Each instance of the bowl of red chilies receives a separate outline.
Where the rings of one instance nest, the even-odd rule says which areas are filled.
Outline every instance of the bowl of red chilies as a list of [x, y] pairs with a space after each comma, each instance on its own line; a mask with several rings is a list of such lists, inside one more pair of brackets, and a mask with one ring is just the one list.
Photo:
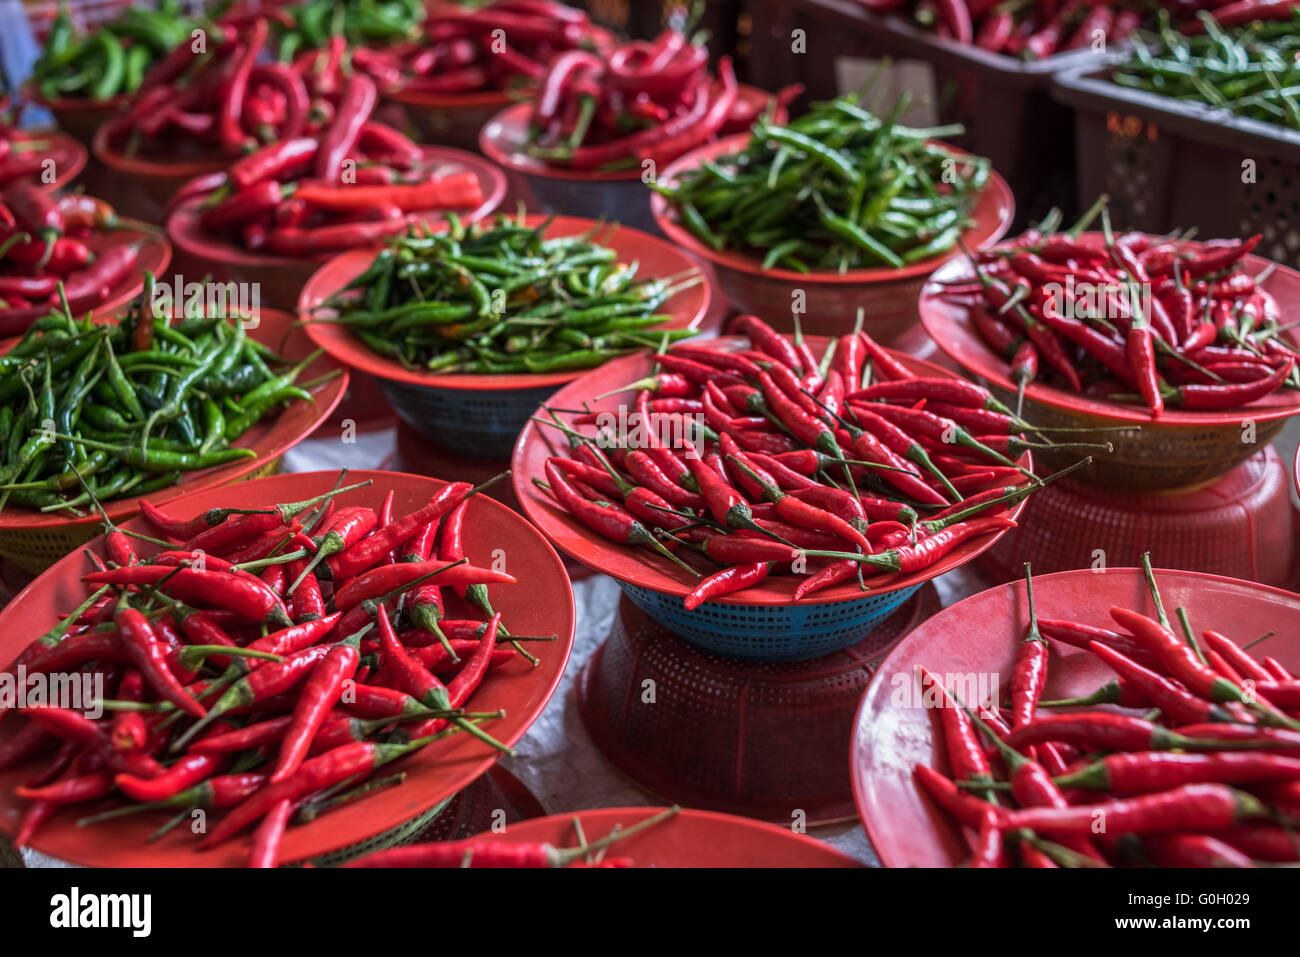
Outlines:
[[[557, 393], [521, 435], [513, 458], [514, 487], [525, 512], [563, 552], [621, 581], [629, 597], [657, 621], [706, 651], [753, 657], [752, 630], [784, 639], [763, 657], [800, 659], [828, 653], [860, 639], [926, 581], [971, 560], [1013, 525], [1020, 504], [1035, 486], [1027, 483], [1028, 457], [1010, 416], [990, 408], [987, 391], [927, 363], [890, 353], [861, 333], [839, 338], [831, 355], [826, 340], [791, 342], [754, 317], [742, 317], [737, 326], [751, 337], [676, 344], [663, 355], [630, 357], [609, 363]], [[1001, 435], [974, 435], [951, 417], [915, 407], [921, 401], [948, 409], [987, 433], [1000, 423]], [[806, 577], [794, 584], [782, 572]]]
[[867, 833], [885, 866], [1068, 867], [1126, 866], [1241, 867], [1300, 861], [1292, 827], [1300, 816], [1300, 684], [1292, 674], [1300, 665], [1293, 624], [1300, 618], [1300, 596], [1261, 585], [1193, 572], [1151, 570], [1142, 568], [1068, 571], [1032, 579], [1032, 604], [1022, 582], [990, 589], [944, 610], [909, 634], [877, 671], [859, 712], [852, 759], [855, 793]]
[[[202, 177], [184, 186], [166, 225], [182, 260], [194, 263], [199, 272], [210, 270], [218, 279], [260, 283], [267, 301], [281, 308], [294, 309], [304, 284], [321, 263], [346, 250], [374, 246], [420, 222], [431, 226], [451, 212], [471, 223], [493, 212], [507, 193], [503, 173], [474, 154], [443, 147], [417, 146], [396, 130], [370, 119], [357, 125], [350, 138], [308, 136], [272, 144], [236, 162], [223, 174]], [[343, 172], [345, 163], [356, 163], [354, 182], [349, 182]]]
[[58, 196], [21, 181], [0, 192], [0, 338], [19, 335], [39, 318], [60, 309], [63, 296], [75, 314], [109, 315], [141, 292], [144, 271], [159, 273], [170, 263], [172, 248], [158, 229], [132, 220], [119, 220], [113, 208], [103, 201], [77, 192]]
[[[547, 0], [499, 0], [478, 10], [439, 10], [424, 19], [422, 41], [366, 52], [364, 60], [384, 91], [385, 99], [399, 106], [410, 124], [425, 140], [469, 150], [478, 149], [480, 130], [495, 114], [540, 82], [551, 59], [569, 50], [598, 51], [612, 44], [609, 33], [592, 23], [585, 12]], [[498, 31], [503, 31], [509, 42], [500, 42]]]
[[575, 814], [562, 814], [510, 824], [508, 833], [490, 830], [464, 840], [420, 843], [387, 849], [365, 856], [349, 866], [368, 868], [393, 867], [449, 868], [466, 866], [480, 868], [781, 867], [859, 867], [851, 857], [817, 840], [783, 827], [728, 814], [680, 808], [622, 807], [590, 810]]
[[[1077, 228], [1058, 233], [1036, 229], [978, 255], [979, 276], [969, 262], [952, 262], [936, 272], [921, 297], [920, 310], [926, 330], [945, 352], [986, 382], [1004, 400], [1015, 405], [1018, 388], [1024, 387], [1024, 417], [1043, 427], [1094, 429], [1113, 438], [1115, 455], [1097, 458], [1084, 477], [1099, 484], [1138, 489], [1175, 488], [1205, 482], [1227, 472], [1273, 438], [1300, 409], [1300, 350], [1286, 319], [1300, 303], [1300, 273], [1249, 254], [1260, 238], [1191, 242], [1137, 233], [1086, 233]], [[1247, 442], [1242, 440], [1243, 421], [1254, 430]], [[1062, 461], [1048, 451], [1048, 462]]]
[[[102, 716], [31, 702], [6, 719], [0, 743], [0, 829], [56, 858], [89, 865], [264, 866], [316, 858], [347, 859], [344, 850], [427, 811], [481, 774], [525, 730], [556, 688], [571, 646], [574, 618], [570, 585], [556, 553], [519, 516], [462, 484], [384, 472], [281, 475], [169, 500], [103, 537], [85, 554], [67, 556], [0, 614], [0, 658], [21, 663], [29, 675], [86, 670], [102, 677]], [[199, 834], [188, 825], [197, 807], [209, 814]], [[231, 763], [253, 747], [263, 761]], [[501, 548], [514, 575], [499, 570]]]
[[775, 97], [760, 89], [739, 86], [730, 57], [719, 60], [717, 78], [709, 76], [707, 47], [670, 28], [651, 41], [632, 41], [601, 54], [579, 49], [559, 54], [551, 62], [532, 102], [508, 107], [483, 127], [479, 142], [483, 152], [508, 171], [513, 193], [534, 209], [622, 221], [643, 230], [659, 232], [649, 211], [644, 182], [683, 154], [719, 136], [745, 131], [764, 110], [772, 110], [775, 122], [785, 122], [784, 105], [803, 88], [794, 86]]
[[85, 167], [87, 159], [86, 148], [69, 136], [57, 132], [29, 133], [0, 122], [0, 188], [19, 182], [30, 184], [48, 192], [65, 186], [76, 178]]

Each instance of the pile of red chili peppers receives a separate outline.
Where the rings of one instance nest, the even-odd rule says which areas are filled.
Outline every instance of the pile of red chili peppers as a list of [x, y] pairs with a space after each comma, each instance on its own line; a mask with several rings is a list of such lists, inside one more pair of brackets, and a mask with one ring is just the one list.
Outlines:
[[1102, 213], [1104, 231], [1100, 236], [1082, 234], [1091, 214], [1063, 233], [1046, 223], [977, 256], [976, 278], [964, 277], [943, 286], [942, 297], [967, 305], [970, 322], [991, 350], [1010, 364], [1012, 376], [1022, 387], [1045, 371], [1053, 383], [1090, 397], [1143, 403], [1155, 417], [1168, 406], [1188, 410], [1233, 410], [1265, 397], [1283, 387], [1300, 388], [1296, 346], [1285, 338], [1277, 301], [1265, 288], [1272, 268], [1252, 277], [1243, 262], [1262, 237], [1196, 242], [1131, 232], [1116, 236], [1110, 228], [1102, 198], [1092, 212]]
[[125, 110], [108, 123], [108, 140], [130, 157], [145, 150], [172, 158], [179, 154], [241, 156], [256, 145], [291, 140], [330, 125], [337, 115], [356, 113], [358, 97], [349, 100], [346, 40], [340, 36], [326, 48], [302, 53], [291, 62], [262, 58], [268, 46], [269, 19], [257, 11], [238, 9], [227, 13], [206, 30], [204, 47], [185, 41], [150, 68]]
[[[1241, 867], [1300, 861], [1300, 839], [1294, 830], [1300, 810], [1300, 681], [1273, 657], [1258, 657], [1218, 630], [1195, 632], [1181, 607], [1179, 635], [1167, 618], [1150, 565], [1143, 557], [1156, 615], [1112, 606], [1108, 625], [1036, 617], [1029, 579], [1029, 622], [1010, 676], [1010, 708], [955, 700], [936, 676], [922, 668], [919, 677], [926, 707], [934, 707], [950, 772], [947, 776], [923, 764], [913, 769], [920, 788], [965, 829], [972, 849], [972, 867], [1104, 867], [1108, 866]], [[1042, 701], [1052, 643], [1082, 648], [1103, 661], [1116, 676], [1085, 697]], [[1147, 715], [1097, 709], [1098, 704], [1145, 711]]]
[[139, 247], [125, 242], [96, 255], [88, 245], [92, 237], [103, 235], [117, 224], [114, 210], [104, 201], [75, 192], [58, 196], [21, 181], [0, 192], [0, 337], [21, 334], [38, 318], [61, 307], [63, 296], [72, 312], [79, 313], [95, 309], [130, 274], [138, 261]]
[[[1020, 3], [986, 0], [858, 0], [867, 10], [904, 17], [903, 8], [910, 8], [909, 19], [922, 26], [934, 29], [939, 35], [992, 52], [1025, 59], [1043, 59], [1057, 53], [1093, 48], [1099, 38], [1107, 45], [1124, 40], [1140, 26], [1152, 24], [1151, 4], [1105, 2], [1101, 0], [1032, 0]], [[1222, 26], [1228, 26], [1262, 19], [1283, 20], [1291, 18], [1293, 5], [1272, 0], [1213, 0], [1188, 4], [1171, 0], [1160, 3], [1180, 19], [1183, 32], [1201, 32], [1203, 26], [1195, 17], [1197, 10], [1208, 10]]]
[[342, 104], [332, 123], [318, 135], [299, 136], [270, 144], [236, 161], [228, 170], [193, 179], [172, 199], [173, 206], [204, 195], [198, 226], [208, 234], [233, 237], [248, 250], [265, 249], [284, 256], [305, 257], [374, 244], [404, 231], [412, 222], [436, 218], [444, 212], [474, 210], [485, 200], [475, 173], [431, 164], [421, 148], [401, 133], [371, 117], [376, 95], [372, 80], [356, 73], [345, 81]]
[[[342, 487], [343, 475], [333, 491], [308, 500], [262, 508], [215, 508], [185, 519], [142, 502], [143, 513], [158, 535], [148, 556], [136, 550], [137, 535], [109, 526], [102, 557], [87, 550], [97, 569], [85, 575], [87, 600], [29, 646], [10, 667], [34, 674], [89, 672], [104, 679], [103, 718], [93, 721], [80, 711], [48, 706], [22, 708], [23, 724], [0, 741], [0, 769], [30, 762], [32, 774], [16, 793], [28, 802], [16, 844], [27, 844], [43, 822], [72, 806], [116, 796], [129, 803], [81, 820], [84, 825], [157, 808], [178, 814], [164, 832], [199, 807], [224, 813], [198, 844], [201, 850], [214, 847], [256, 824], [251, 863], [275, 867], [281, 835], [296, 811], [304, 821], [388, 782], [365, 781], [375, 770], [447, 734], [464, 731], [504, 749], [478, 724], [501, 713], [477, 714], [466, 709], [488, 671], [520, 655], [536, 663], [492, 609], [487, 585], [515, 580], [507, 574], [467, 563], [462, 533], [473, 488], [462, 482], [448, 484], [412, 513], [394, 517], [390, 490], [381, 508], [335, 505], [335, 497], [370, 483]], [[448, 617], [453, 608], [478, 617]]]
[[[615, 168], [649, 159], [664, 164], [719, 135], [747, 131], [768, 101], [742, 98], [730, 57], [719, 59], [717, 80], [708, 75], [708, 51], [702, 42], [689, 40], [681, 31], [669, 29], [652, 41], [631, 41], [603, 55], [580, 49], [564, 52], [552, 60], [531, 107], [528, 152], [552, 164], [577, 169]], [[801, 86], [782, 91], [771, 104], [782, 107], [800, 93]]]
[[460, 94], [533, 87], [540, 82], [552, 58], [568, 50], [601, 51], [611, 43], [608, 33], [591, 22], [585, 13], [570, 6], [549, 0], [497, 0], [478, 9], [445, 13], [425, 18], [422, 40], [379, 47], [356, 48], [352, 54], [354, 66], [369, 73], [384, 90], [431, 94]]
[[[656, 372], [615, 392], [637, 390], [625, 435], [584, 436], [553, 413], [539, 424], [559, 429], [570, 452], [546, 459], [544, 480], [535, 477], [578, 522], [610, 541], [646, 548], [692, 576], [687, 608], [751, 587], [781, 572], [807, 575], [793, 590], [794, 601], [843, 582], [886, 583], [894, 576], [923, 572], [964, 543], [1015, 526], [1006, 512], [1041, 484], [1017, 462], [1032, 444], [1019, 436], [1025, 426], [982, 387], [960, 379], [919, 376], [860, 330], [835, 339], [819, 360], [802, 336], [784, 337], [755, 316], [741, 316], [732, 328], [750, 337], [750, 348], [727, 349], [728, 342], [680, 343], [655, 356]], [[714, 570], [705, 576], [681, 559], [692, 552]], [[574, 426], [601, 422], [597, 411], [575, 417]]]

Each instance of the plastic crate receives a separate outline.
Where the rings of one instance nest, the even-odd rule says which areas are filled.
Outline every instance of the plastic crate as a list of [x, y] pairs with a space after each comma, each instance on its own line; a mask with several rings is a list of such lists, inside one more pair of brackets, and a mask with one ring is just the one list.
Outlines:
[[[1077, 66], [1054, 78], [1053, 97], [1074, 109], [1079, 193], [1083, 199], [1106, 193], [1111, 197], [1111, 214], [1117, 225], [1159, 233], [1196, 226], [1200, 239], [1264, 234], [1256, 253], [1287, 265], [1300, 266], [1300, 231], [1295, 224], [1300, 216], [1300, 133], [1205, 106], [1111, 84], [1107, 76], [1117, 56], [1103, 62]], [[1250, 169], [1255, 182], [1244, 182]]]
[[[1017, 199], [1018, 226], [1040, 216], [1054, 204], [1068, 212], [1078, 209], [1073, 166], [1074, 125], [1070, 114], [1051, 100], [1051, 78], [1062, 69], [1098, 61], [1099, 56], [1088, 49], [1059, 54], [1041, 61], [1023, 61], [945, 39], [898, 18], [873, 15], [855, 0], [758, 0], [749, 4], [753, 20], [751, 75], [757, 84], [771, 89], [795, 80], [805, 83], [809, 99], [823, 99], [838, 93], [834, 61], [841, 56], [925, 61], [933, 69], [940, 122], [964, 124], [967, 133], [953, 141], [962, 148], [991, 159], [994, 168], [1010, 183]], [[806, 30], [807, 53], [792, 56], [790, 30]]]

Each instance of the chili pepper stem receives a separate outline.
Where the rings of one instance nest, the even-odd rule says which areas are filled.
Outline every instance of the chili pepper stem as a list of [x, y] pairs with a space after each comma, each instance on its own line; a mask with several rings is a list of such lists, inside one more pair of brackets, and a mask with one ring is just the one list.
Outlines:
[[556, 849], [557, 866], [561, 867], [594, 851], [599, 851], [610, 845], [663, 822], [679, 813], [681, 809], [679, 805], [674, 805], [633, 825], [613, 831], [602, 838], [590, 843], [584, 843], [581, 847], [565, 849]]

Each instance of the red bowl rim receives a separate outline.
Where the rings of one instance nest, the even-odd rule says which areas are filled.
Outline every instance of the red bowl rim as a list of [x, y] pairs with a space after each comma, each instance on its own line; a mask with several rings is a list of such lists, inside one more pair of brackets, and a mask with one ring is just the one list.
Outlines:
[[[329, 337], [324, 330], [324, 324], [304, 321], [304, 328], [317, 346], [325, 349], [340, 362], [380, 378], [422, 387], [463, 391], [495, 391], [552, 387], [572, 382], [590, 370], [535, 374], [429, 374], [409, 370], [398, 363], [374, 353], [352, 337]], [[337, 287], [326, 288], [325, 273], [346, 269], [352, 278], [360, 274], [374, 257], [373, 251], [358, 249], [339, 254], [319, 268], [304, 285], [298, 303], [299, 319], [309, 315], [314, 307]], [[668, 243], [631, 227], [609, 222], [609, 230], [628, 235], [641, 246], [659, 247], [665, 254], [679, 257], [682, 270], [692, 268], [693, 263]], [[578, 233], [596, 226], [598, 221], [580, 217], [527, 214], [522, 221], [527, 226], [534, 226], [550, 219], [553, 227], [560, 227]], [[712, 298], [708, 283], [702, 283], [690, 290], [699, 290], [700, 303], [694, 315], [670, 322], [659, 328], [685, 328], [699, 325], [707, 313]]]
[[[511, 460], [512, 481], [521, 509], [533, 524], [571, 558], [624, 583], [683, 599], [694, 586], [645, 561], [632, 557], [631, 546], [620, 546], [594, 536], [535, 488], [525, 466], [532, 445], [540, 441], [540, 425], [530, 420], [518, 436]], [[713, 604], [756, 607], [797, 607], [835, 603], [876, 596], [921, 585], [973, 560], [993, 545], [1008, 531], [1003, 529], [968, 540], [926, 570], [909, 574], [896, 574], [885, 584], [872, 584], [866, 593], [854, 583], [833, 586], [794, 602], [790, 595], [760, 594], [770, 588], [766, 583], [747, 590], [748, 596], [729, 595], [708, 600]], [[564, 406], [563, 393], [569, 391], [586, 396], [598, 394], [595, 383], [583, 386], [586, 377], [640, 362], [648, 362], [651, 356], [631, 355], [615, 359], [581, 377], [548, 401]], [[890, 349], [896, 358], [927, 376], [959, 378], [953, 371]], [[572, 547], [551, 537], [548, 531], [553, 523], [563, 523], [582, 532], [582, 545]], [[825, 337], [805, 336], [805, 340], [819, 354], [828, 341]], [[1018, 502], [1006, 517], [1019, 519], [1028, 498]], [[1032, 456], [1028, 452], [1018, 461], [1032, 471]], [[642, 377], [631, 370], [623, 381], [630, 382]], [[611, 555], [620, 559], [611, 566], [607, 560]]]
[[[350, 375], [348, 368], [330, 356], [322, 356], [317, 361], [323, 360], [341, 369], [341, 374], [324, 386], [316, 396], [316, 415], [305, 423], [296, 435], [289, 436], [263, 454], [234, 461], [225, 465], [195, 473], [185, 473], [178, 484], [145, 495], [113, 500], [103, 505], [111, 520], [118, 521], [136, 514], [142, 497], [155, 502], [236, 482], [278, 458], [307, 438], [328, 420], [345, 393]], [[0, 516], [0, 530], [27, 530], [57, 527], [70, 527], [98, 523], [103, 519], [95, 512], [79, 518], [65, 516], [58, 513], [43, 513], [8, 507]], [[293, 332], [293, 315], [285, 311], [267, 307], [261, 310], [262, 322], [270, 317], [284, 321], [286, 335]], [[0, 342], [0, 353], [8, 351], [18, 339], [13, 338]], [[186, 479], [184, 475], [203, 476], [192, 480]], [[96, 316], [97, 321], [111, 317]]]
[[[176, 245], [189, 255], [219, 263], [262, 268], [315, 266], [326, 263], [339, 253], [324, 253], [318, 256], [299, 258], [249, 251], [225, 237], [213, 237], [202, 232], [198, 224], [197, 208], [206, 200], [206, 196], [194, 196], [178, 204], [166, 217], [166, 231]], [[460, 163], [488, 183], [483, 203], [472, 211], [461, 215], [462, 222], [473, 223], [489, 215], [497, 209], [506, 196], [508, 185], [504, 174], [496, 166], [473, 153], [450, 147], [421, 145], [421, 149], [428, 158]], [[431, 225], [442, 222], [443, 210], [428, 213], [414, 212], [407, 215], [407, 222]]]
[[[573, 591], [563, 562], [548, 540], [515, 511], [487, 496], [478, 496], [488, 504], [481, 507], [500, 510], [519, 526], [519, 535], [535, 535], [563, 587], [557, 590], [562, 597], [569, 624], [568, 636], [559, 635], [559, 640], [550, 644], [563, 646], [563, 660], [557, 663], [550, 685], [541, 692], [515, 734], [502, 737], [503, 744], [512, 745], [521, 740], [550, 703], [563, 678], [575, 642], [577, 617]], [[407, 481], [442, 487], [448, 484], [448, 480], [409, 473], [380, 470], [361, 470], [347, 473], [351, 481], [374, 479], [397, 476]], [[472, 762], [473, 773], [462, 771], [458, 778], [464, 779], [457, 790], [478, 777], [498, 761], [499, 754], [494, 750]], [[322, 837], [323, 846], [298, 856], [296, 860], [328, 854], [347, 846], [331, 836]], [[169, 507], [183, 505], [190, 492], [211, 492], [211, 488], [199, 489], [188, 489], [170, 498], [157, 497], [156, 501]], [[10, 603], [15, 606], [26, 598], [31, 590], [36, 587], [47, 572], [26, 586]], [[305, 475], [326, 474], [333, 478], [337, 476], [337, 470], [331, 469], [315, 473], [285, 473], [264, 478], [281, 479], [296, 474]], [[420, 813], [436, 805], [438, 798], [428, 799], [423, 796], [417, 799], [422, 805]], [[143, 518], [137, 515], [130, 518], [128, 527], [148, 527]], [[258, 483], [261, 479], [234, 486], [243, 492]], [[91, 548], [102, 544], [102, 535], [90, 542]], [[73, 553], [61, 558], [60, 562], [74, 559]], [[321, 833], [328, 835], [334, 833], [328, 830]]]
[[[1170, 407], [1157, 419], [1144, 409], [1076, 395], [1054, 386], [1033, 381], [1025, 390], [1025, 398], [1055, 409], [1105, 420], [1157, 426], [1192, 427], [1238, 427], [1244, 416], [1256, 421], [1270, 421], [1300, 413], [1300, 391], [1296, 391], [1291, 403], [1266, 406], [1252, 404], [1221, 411], [1186, 411]], [[922, 325], [941, 350], [970, 373], [1012, 392], [1017, 388], [1005, 371], [1006, 363], [996, 357], [965, 319], [951, 319], [942, 313], [945, 308], [966, 309], [961, 303], [939, 304], [941, 290], [936, 281], [950, 281], [963, 275], [973, 277], [969, 263], [960, 258], [946, 263], [934, 272], [920, 294], [918, 308]], [[957, 335], [978, 343], [978, 350], [959, 355], [952, 346]], [[1250, 255], [1244, 260], [1253, 275], [1275, 264], [1261, 257]], [[1300, 273], [1278, 264], [1275, 274], [1292, 274], [1300, 290]], [[1101, 235], [1086, 232], [1084, 238]], [[1264, 400], [1279, 396], [1280, 390]]]
[[23, 130], [16, 130], [13, 135], [13, 139], [25, 142], [36, 140], [57, 143], [58, 147], [72, 155], [73, 159], [67, 171], [57, 172], [54, 182], [47, 184], [39, 184], [42, 192], [52, 192], [68, 186], [72, 182], [83, 172], [87, 164], [89, 155], [85, 145], [62, 131], [52, 130], [38, 134]]
[[[532, 102], [521, 102], [508, 106], [489, 120], [480, 131], [478, 140], [481, 151], [499, 165], [513, 172], [538, 177], [572, 181], [616, 182], [639, 180], [643, 174], [640, 168], [617, 171], [577, 170], [553, 166], [525, 153], [512, 150], [506, 141], [506, 130], [527, 127], [527, 113], [532, 107]], [[774, 100], [773, 95], [756, 87], [740, 84], [741, 95], [755, 95]], [[749, 134], [733, 134], [720, 142]], [[680, 161], [680, 157], [667, 168], [672, 170]], [[682, 155], [689, 156], [694, 150]]]
[[[671, 215], [667, 198], [657, 191], [650, 196], [652, 215], [661, 231], [674, 242], [718, 268], [744, 273], [762, 278], [800, 284], [828, 285], [896, 281], [927, 275], [940, 264], [961, 254], [957, 248], [937, 256], [896, 269], [888, 267], [873, 267], [850, 270], [843, 273], [829, 270], [815, 270], [806, 274], [784, 269], [762, 269], [760, 259], [732, 251], [715, 251], [700, 241]], [[1000, 239], [1009, 229], [1014, 218], [1015, 200], [1009, 185], [996, 171], [990, 170], [989, 177], [976, 202], [976, 207], [990, 201], [1003, 212], [991, 229], [972, 227], [964, 232], [961, 238], [969, 248], [976, 249]], [[660, 184], [670, 184], [685, 169], [727, 153], [741, 151], [753, 136], [747, 132], [734, 135], [697, 148], [681, 156], [667, 167], [659, 177]], [[965, 151], [944, 142], [944, 147], [959, 155], [970, 155]]]
[[189, 178], [226, 169], [233, 161], [232, 157], [216, 156], [209, 159], [194, 159], [172, 162], [127, 157], [113, 148], [108, 140], [109, 124], [105, 123], [98, 127], [92, 140], [92, 151], [96, 159], [110, 169], [139, 176], [182, 177]]
[[403, 89], [400, 88], [383, 94], [386, 99], [406, 105], [445, 109], [476, 109], [486, 107], [503, 107], [511, 103], [514, 98], [510, 90], [487, 90], [462, 93], [434, 93]]
[[[498, 842], [528, 841], [548, 838], [558, 824], [570, 825], [575, 816], [581, 820], [591, 839], [602, 836], [619, 825], [625, 826], [665, 810], [662, 806], [643, 806], [604, 807], [532, 818], [511, 825], [507, 832], [485, 832], [478, 838]], [[683, 808], [665, 823], [665, 827], [675, 820], [698, 820], [716, 829], [733, 828], [737, 837], [747, 838], [747, 843], [789, 841], [804, 846], [811, 853], [819, 853], [827, 859], [860, 867], [862, 863], [835, 847], [810, 835], [798, 833], [780, 825], [728, 813], [690, 808]], [[732, 841], [719, 841], [719, 857], [732, 845]], [[720, 860], [718, 866], [730, 866], [725, 859]], [[652, 837], [654, 830], [650, 829], [645, 837]]]
[[[864, 712], [868, 699], [877, 683], [890, 680], [887, 676], [897, 670], [896, 660], [904, 654], [907, 642], [918, 640], [917, 635], [927, 628], [938, 627], [935, 623], [945, 616], [958, 614], [959, 608], [991, 592], [1020, 586], [1019, 580], [991, 586], [939, 610], [894, 644], [877, 667], [864, 691], [853, 720], [853, 729], [849, 746], [849, 763], [854, 799], [863, 828], [883, 867], [905, 866], [903, 862], [889, 861], [890, 842], [880, 840], [881, 826], [877, 818], [867, 813], [866, 797], [862, 793], [856, 761], [860, 737], [864, 724]], [[1154, 568], [1154, 573], [1160, 578], [1162, 586], [1177, 576], [1184, 576], [1204, 583], [1236, 586], [1285, 599], [1288, 605], [1296, 603], [1300, 598], [1294, 591], [1209, 573], [1174, 569]], [[1091, 569], [1073, 569], [1033, 576], [1035, 583], [1067, 577], [1078, 577], [1095, 574]], [[1134, 567], [1107, 568], [1107, 575], [1127, 573], [1142, 579], [1145, 574], [1143, 569]]]
[[62, 97], [51, 99], [43, 96], [32, 87], [28, 87], [26, 94], [34, 103], [53, 112], [61, 112], [87, 113], [102, 110], [114, 110], [130, 100], [129, 94], [119, 94], [106, 100], [99, 100], [82, 97]]

